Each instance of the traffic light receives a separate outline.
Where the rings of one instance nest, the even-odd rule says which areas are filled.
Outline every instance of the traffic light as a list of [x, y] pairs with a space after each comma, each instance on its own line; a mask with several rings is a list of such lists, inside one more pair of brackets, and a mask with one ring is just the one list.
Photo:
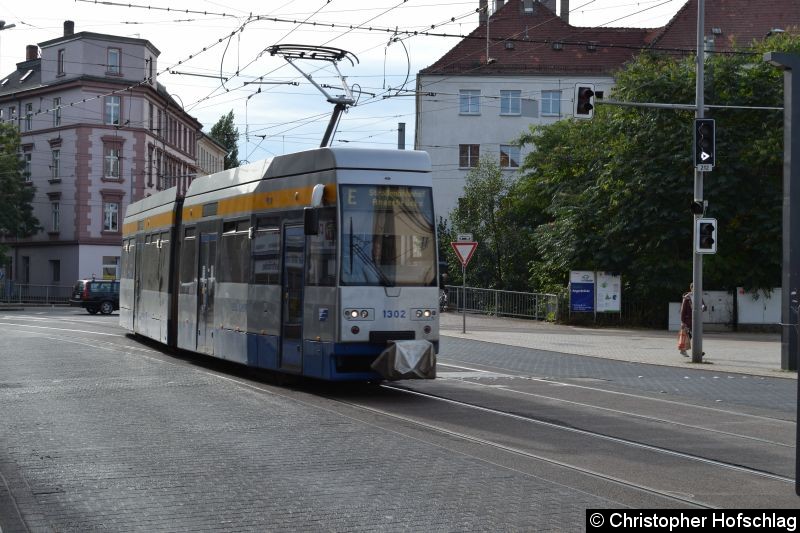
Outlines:
[[715, 121], [712, 119], [695, 119], [694, 136], [694, 162], [696, 167], [700, 170], [709, 171], [715, 164]]
[[713, 218], [696, 218], [695, 243], [695, 251], [700, 254], [715, 254], [717, 250], [717, 220]]
[[574, 103], [574, 117], [582, 119], [591, 119], [593, 116], [594, 102], [595, 91], [594, 93], [594, 84], [576, 84], [575, 88]]

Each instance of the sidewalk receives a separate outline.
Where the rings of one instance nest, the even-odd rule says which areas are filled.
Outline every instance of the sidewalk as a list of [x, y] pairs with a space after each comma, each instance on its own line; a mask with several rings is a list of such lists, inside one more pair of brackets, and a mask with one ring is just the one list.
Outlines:
[[693, 364], [690, 357], [681, 356], [677, 349], [677, 333], [659, 330], [595, 329], [560, 325], [537, 321], [466, 314], [466, 334], [462, 334], [462, 314], [446, 312], [440, 315], [440, 335], [447, 337], [455, 337], [521, 347], [632, 362], [700, 369], [774, 377], [797, 378], [797, 372], [781, 371], [781, 340], [779, 334], [759, 333], [703, 332], [703, 364]]

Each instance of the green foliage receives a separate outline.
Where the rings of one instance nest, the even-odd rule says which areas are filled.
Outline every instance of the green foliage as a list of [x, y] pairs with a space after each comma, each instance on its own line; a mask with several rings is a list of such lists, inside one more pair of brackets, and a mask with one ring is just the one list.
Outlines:
[[[448, 229], [440, 224], [440, 235], [448, 235], [452, 241], [456, 233], [471, 233], [479, 244], [467, 269], [467, 284], [498, 289], [516, 289], [526, 284], [525, 255], [529, 249], [526, 245], [524, 225], [520, 219], [513, 193], [513, 181], [504, 174], [496, 160], [484, 158], [467, 174], [464, 194], [458, 207], [449, 214], [453, 225]], [[461, 283], [461, 266], [451, 249], [444, 251], [450, 266], [450, 277], [453, 282]]]
[[7, 123], [0, 123], [0, 266], [4, 263], [8, 248], [4, 243], [14, 239], [27, 237], [34, 234], [40, 229], [38, 221], [33, 215], [32, 201], [36, 190], [30, 185], [26, 185], [22, 170], [24, 166], [19, 156], [20, 146], [20, 139], [18, 131], [14, 125]]
[[[531, 229], [533, 250], [529, 265], [530, 284], [544, 291], [565, 286], [570, 269], [622, 272], [627, 301], [665, 302], [676, 298], [691, 280], [693, 220], [689, 207], [693, 197], [693, 111], [597, 105], [593, 121], [561, 121], [553, 125], [533, 127], [518, 141], [535, 146], [520, 169], [523, 175], [514, 190], [520, 210], [539, 222]], [[704, 286], [711, 289], [766, 288], [780, 285], [780, 251], [782, 171], [782, 113], [768, 110], [714, 109], [705, 115], [716, 120], [717, 139], [716, 166], [704, 179], [704, 198], [710, 203], [706, 215], [720, 220], [718, 254], [704, 257]], [[764, 43], [755, 43], [751, 54], [718, 54], [706, 62], [706, 104], [734, 106], [782, 106], [783, 72], [765, 63], [761, 57], [766, 49], [799, 53], [800, 38], [783, 34]], [[693, 103], [695, 90], [695, 59], [642, 54], [617, 75], [612, 99], [631, 102]]]
[[223, 115], [211, 129], [209, 135], [225, 147], [228, 152], [224, 159], [224, 169], [233, 168], [239, 166], [238, 153], [238, 148], [237, 144], [239, 136], [238, 128], [235, 127], [233, 111], [231, 110], [227, 115]]

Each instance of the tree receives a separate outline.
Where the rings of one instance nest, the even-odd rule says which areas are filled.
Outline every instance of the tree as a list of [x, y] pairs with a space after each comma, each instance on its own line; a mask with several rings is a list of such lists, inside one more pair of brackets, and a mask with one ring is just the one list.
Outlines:
[[[693, 198], [692, 111], [598, 105], [593, 121], [562, 121], [552, 125], [533, 127], [519, 142], [537, 146], [525, 159], [517, 191], [521, 208], [535, 217], [545, 216], [532, 231], [535, 250], [530, 270], [531, 282], [543, 289], [565, 285], [570, 268], [622, 272], [628, 301], [648, 302], [651, 315], [641, 319], [649, 323], [664, 322], [666, 303], [681, 293], [691, 280], [693, 225], [689, 206]], [[719, 219], [719, 252], [704, 259], [704, 286], [713, 289], [770, 288], [780, 284], [782, 139], [781, 114], [776, 111], [740, 109], [714, 109], [709, 116], [717, 121], [717, 167], [705, 176], [704, 197], [709, 203], [706, 215]], [[717, 54], [707, 60], [706, 103], [714, 106], [782, 106], [782, 72], [760, 60], [766, 49], [799, 53], [800, 37], [787, 34], [769, 38], [769, 43], [756, 43], [743, 54]], [[690, 103], [694, 101], [695, 70], [693, 57], [679, 58], [645, 52], [617, 74], [613, 98], [620, 101]]]
[[[521, 290], [520, 284], [526, 285], [526, 274], [525, 261], [520, 259], [520, 254], [525, 252], [524, 232], [515, 221], [512, 180], [505, 176], [497, 161], [483, 157], [467, 175], [464, 192], [458, 207], [451, 212], [452, 233], [471, 233], [479, 245], [470, 263], [468, 271], [472, 283], [484, 287]], [[448, 256], [454, 278], [462, 270], [451, 250]]]
[[5, 257], [8, 252], [8, 247], [5, 243], [10, 239], [24, 238], [34, 234], [40, 229], [38, 221], [33, 214], [32, 201], [34, 197], [35, 190], [32, 186], [25, 183], [25, 178], [22, 171], [25, 164], [19, 159], [20, 141], [19, 133], [14, 125], [7, 123], [0, 123], [0, 266], [5, 263]]
[[209, 135], [225, 147], [227, 151], [224, 161], [224, 169], [233, 168], [239, 166], [238, 153], [238, 148], [237, 144], [239, 136], [238, 128], [235, 127], [233, 111], [231, 110], [227, 115], [223, 115], [211, 129]]

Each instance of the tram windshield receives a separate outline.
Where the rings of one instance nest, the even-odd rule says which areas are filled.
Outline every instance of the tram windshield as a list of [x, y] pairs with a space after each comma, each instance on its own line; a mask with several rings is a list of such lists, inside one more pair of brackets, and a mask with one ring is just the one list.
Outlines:
[[436, 286], [436, 247], [431, 188], [425, 187], [372, 185], [342, 185], [340, 199], [342, 221], [341, 226], [342, 242], [341, 285], [393, 286]]

